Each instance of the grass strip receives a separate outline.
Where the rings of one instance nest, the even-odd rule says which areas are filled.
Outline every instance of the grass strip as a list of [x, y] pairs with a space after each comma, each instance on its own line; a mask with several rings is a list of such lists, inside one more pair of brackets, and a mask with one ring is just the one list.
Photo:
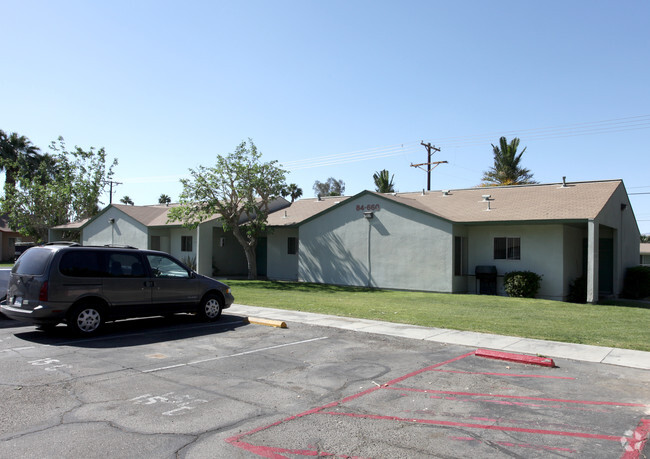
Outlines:
[[267, 281], [227, 280], [232, 288], [236, 303], [248, 305], [327, 314], [346, 317], [354, 317], [425, 326], [591, 345], [650, 351], [650, 305], [642, 303], [614, 302], [610, 304], [578, 304], [547, 300], [515, 298], [497, 296], [454, 294], [384, 290], [305, 283]]

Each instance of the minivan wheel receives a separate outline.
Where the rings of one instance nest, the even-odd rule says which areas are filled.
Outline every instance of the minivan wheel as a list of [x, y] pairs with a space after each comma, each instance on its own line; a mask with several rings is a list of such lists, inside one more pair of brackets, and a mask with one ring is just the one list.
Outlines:
[[71, 313], [67, 322], [67, 325], [76, 333], [80, 335], [91, 335], [97, 333], [104, 323], [104, 318], [102, 310], [97, 306], [85, 304], [76, 307]]
[[213, 294], [210, 294], [205, 296], [200, 306], [199, 315], [206, 320], [211, 321], [218, 319], [221, 315], [223, 307], [222, 304], [222, 300], [218, 296]]

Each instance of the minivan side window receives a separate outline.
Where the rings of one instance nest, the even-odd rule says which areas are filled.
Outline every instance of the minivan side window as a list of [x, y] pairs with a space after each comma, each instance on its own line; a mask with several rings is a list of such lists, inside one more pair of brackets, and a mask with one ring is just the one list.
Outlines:
[[135, 254], [125, 253], [110, 253], [108, 263], [110, 277], [145, 277], [145, 270], [143, 265], [139, 256]]
[[153, 277], [164, 278], [189, 278], [190, 274], [186, 268], [170, 258], [158, 255], [146, 255], [151, 268]]
[[107, 272], [104, 254], [97, 251], [79, 250], [81, 251], [73, 250], [63, 254], [59, 263], [59, 270], [63, 275], [73, 277], [107, 277]]
[[12, 269], [12, 272], [17, 274], [32, 275], [42, 275], [49, 263], [49, 261], [53, 254], [51, 250], [43, 248], [30, 248], [22, 254]]

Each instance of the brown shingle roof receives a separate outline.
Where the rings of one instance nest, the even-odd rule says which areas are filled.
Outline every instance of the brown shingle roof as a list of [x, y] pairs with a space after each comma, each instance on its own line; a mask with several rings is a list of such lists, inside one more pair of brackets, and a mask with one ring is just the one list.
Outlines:
[[169, 210], [175, 206], [173, 205], [167, 206], [163, 205], [141, 206], [136, 206], [120, 204], [113, 204], [113, 206], [146, 226], [155, 226], [180, 225], [180, 222], [167, 223], [168, 215]]
[[307, 199], [301, 199], [294, 202], [288, 207], [279, 210], [270, 214], [268, 218], [268, 226], [289, 226], [301, 223], [303, 221], [349, 198], [344, 196], [334, 196], [332, 197], [327, 197]]
[[[524, 221], [579, 220], [593, 219], [599, 214], [617, 188], [623, 184], [621, 180], [581, 182], [568, 183], [564, 186], [557, 184], [528, 185], [499, 187], [481, 187], [467, 189], [451, 190], [446, 194], [441, 191], [406, 193], [380, 194], [385, 198], [453, 222], [466, 223]], [[322, 198], [322, 202], [315, 199], [302, 199], [292, 203], [290, 207], [271, 214], [268, 222], [270, 226], [288, 226], [298, 224], [349, 198], [340, 196]], [[490, 195], [488, 208], [488, 202], [484, 201], [483, 195]], [[377, 194], [369, 191], [363, 193]]]
[[[565, 187], [560, 184], [530, 185], [499, 187], [485, 187], [456, 190], [450, 190], [447, 196], [443, 192], [409, 193], [386, 196], [390, 199], [412, 206], [454, 222], [464, 223], [477, 222], [516, 221], [572, 220], [593, 219], [598, 215], [617, 188], [623, 183], [619, 180], [612, 181], [568, 183]], [[482, 195], [490, 195], [488, 208], [488, 202], [484, 201]]]

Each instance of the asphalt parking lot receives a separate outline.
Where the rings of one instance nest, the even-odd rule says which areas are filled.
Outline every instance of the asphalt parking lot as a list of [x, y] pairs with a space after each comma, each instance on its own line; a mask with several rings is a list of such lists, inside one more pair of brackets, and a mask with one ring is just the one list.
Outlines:
[[91, 339], [75, 340], [62, 325], [49, 334], [0, 318], [0, 457], [188, 457], [386, 457], [575, 457], [630, 458], [647, 456], [646, 438], [650, 429], [650, 371], [555, 358], [556, 369], [477, 357], [474, 348], [290, 322], [286, 329], [250, 324], [232, 308], [216, 323], [202, 323], [189, 316], [178, 316], [173, 321], [155, 318], [111, 323], [103, 335]]

